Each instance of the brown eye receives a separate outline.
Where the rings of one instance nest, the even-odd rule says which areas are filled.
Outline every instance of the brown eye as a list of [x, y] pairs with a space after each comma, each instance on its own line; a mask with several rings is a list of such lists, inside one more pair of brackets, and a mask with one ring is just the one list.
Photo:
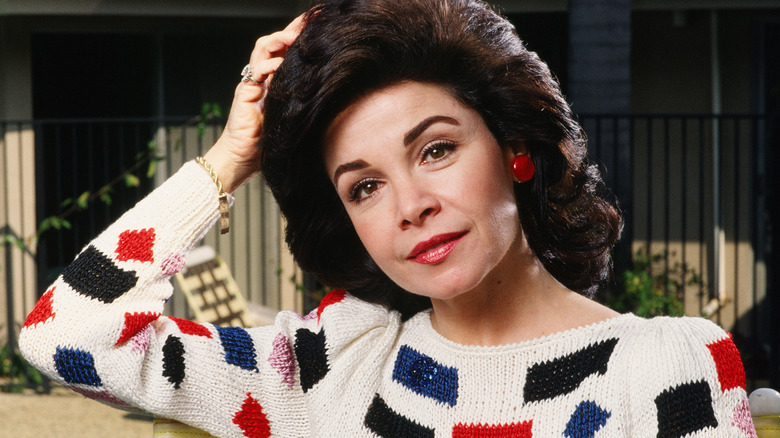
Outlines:
[[436, 160], [441, 158], [446, 154], [446, 150], [444, 148], [440, 147], [432, 147], [428, 152], [426, 156], [426, 159], [431, 160]]
[[359, 193], [360, 197], [364, 197], [370, 195], [377, 190], [379, 186], [376, 182], [368, 182], [363, 185], [363, 186]]
[[382, 183], [376, 180], [369, 179], [361, 181], [354, 186], [351, 190], [348, 196], [348, 201], [359, 203], [363, 200], [369, 197], [381, 187]]
[[455, 149], [455, 144], [448, 142], [439, 142], [430, 145], [421, 152], [422, 160], [424, 163], [428, 163], [435, 162], [448, 158], [449, 153]]

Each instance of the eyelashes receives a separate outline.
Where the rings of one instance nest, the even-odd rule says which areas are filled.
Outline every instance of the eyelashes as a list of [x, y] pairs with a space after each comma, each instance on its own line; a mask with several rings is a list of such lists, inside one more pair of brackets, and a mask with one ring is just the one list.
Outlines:
[[367, 178], [357, 182], [350, 190], [347, 198], [349, 202], [360, 203], [372, 195], [382, 184], [379, 180], [372, 178]]
[[[447, 140], [439, 140], [425, 146], [419, 153], [420, 165], [433, 165], [446, 163], [451, 157], [453, 152], [457, 146], [454, 142]], [[351, 186], [347, 194], [347, 200], [351, 203], [359, 204], [368, 199], [380, 188], [386, 183], [377, 178], [371, 177], [359, 180]]]
[[[448, 158], [450, 153], [455, 149], [456, 145], [453, 141], [441, 140], [430, 144], [421, 150], [420, 155], [423, 163], [439, 162]], [[429, 155], [431, 159], [426, 159]]]

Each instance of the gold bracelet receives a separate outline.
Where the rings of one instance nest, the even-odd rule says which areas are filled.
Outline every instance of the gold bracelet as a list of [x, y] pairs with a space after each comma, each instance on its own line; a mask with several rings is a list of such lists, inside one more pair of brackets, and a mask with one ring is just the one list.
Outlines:
[[219, 180], [216, 172], [210, 164], [206, 162], [202, 156], [198, 156], [195, 161], [205, 170], [206, 170], [211, 178], [217, 186], [219, 199], [220, 221], [220, 233], [225, 234], [229, 232], [230, 221], [229, 212], [229, 204], [227, 194], [223, 191], [222, 184]]

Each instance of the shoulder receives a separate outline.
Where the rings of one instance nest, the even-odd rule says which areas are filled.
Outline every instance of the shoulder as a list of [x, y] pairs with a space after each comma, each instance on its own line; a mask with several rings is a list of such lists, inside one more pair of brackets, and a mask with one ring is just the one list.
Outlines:
[[346, 329], [352, 326], [379, 327], [400, 323], [400, 314], [381, 305], [367, 302], [352, 295], [344, 289], [337, 289], [329, 292], [321, 299], [317, 307], [305, 316], [301, 316], [291, 311], [281, 311], [277, 317], [277, 323], [284, 323], [289, 320], [309, 322], [307, 326], [311, 328], [325, 326], [335, 329], [342, 327]]
[[402, 324], [399, 313], [380, 305], [367, 302], [355, 297], [345, 290], [339, 289], [330, 292], [324, 296], [316, 309], [302, 317], [292, 312], [281, 312], [277, 317], [275, 325], [283, 331], [291, 332], [295, 339], [296, 345], [303, 345], [309, 342], [315, 342], [327, 347], [330, 354], [337, 355], [349, 349], [366, 351], [365, 347], [374, 350], [389, 349], [399, 332]]
[[684, 429], [704, 433], [727, 433], [731, 436], [743, 436], [737, 432], [749, 430], [751, 426], [741, 419], [748, 418], [746, 396], [746, 378], [739, 352], [728, 333], [711, 321], [697, 317], [657, 317], [652, 319], [639, 319], [623, 341], [627, 341], [622, 360], [634, 418], [643, 424], [655, 424], [660, 434]]
[[687, 369], [702, 371], [726, 372], [733, 374], [730, 379], [738, 382], [743, 388], [745, 378], [739, 353], [730, 334], [711, 321], [698, 317], [658, 317], [639, 321], [630, 338], [633, 351], [661, 367], [681, 374]]
[[639, 366], [634, 368], [650, 375], [664, 376], [664, 380], [694, 381], [704, 379], [719, 383], [723, 390], [739, 387], [745, 388], [745, 376], [739, 352], [732, 340], [731, 335], [709, 320], [698, 317], [657, 317], [650, 319], [638, 319], [634, 327], [625, 339], [628, 343], [626, 352], [630, 355], [630, 362]]
[[650, 346], [663, 346], [676, 349], [696, 348], [719, 342], [731, 343], [731, 336], [712, 321], [699, 317], [655, 317], [650, 319], [636, 318], [634, 328], [631, 332], [631, 338], [634, 342]]

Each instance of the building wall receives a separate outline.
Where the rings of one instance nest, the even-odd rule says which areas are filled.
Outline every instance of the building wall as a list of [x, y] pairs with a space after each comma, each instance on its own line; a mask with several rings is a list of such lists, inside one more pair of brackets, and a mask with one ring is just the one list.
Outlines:
[[[19, 123], [0, 130], [0, 234], [11, 236], [0, 249], [0, 259], [5, 261], [0, 267], [0, 297], [10, 296], [9, 291], [15, 291], [11, 301], [0, 300], [0, 343], [8, 338], [7, 334], [16, 329], [32, 307], [37, 299], [36, 287], [37, 283], [37, 272], [35, 260], [35, 242], [32, 238], [36, 232], [36, 212], [35, 197], [29, 194], [35, 192], [35, 160], [32, 128], [29, 123]], [[24, 250], [17, 247], [17, 241], [25, 244]]]
[[[23, 239], [36, 233], [36, 214], [35, 197], [29, 195], [35, 192], [35, 160], [32, 127], [28, 124], [15, 124], [0, 131], [0, 234], [6, 234]], [[0, 119], [28, 120], [31, 116], [29, 36], [25, 32], [4, 17], [0, 17]], [[9, 329], [20, 323], [36, 299], [36, 270], [33, 244], [30, 252], [22, 252], [11, 242], [6, 242], [4, 246], [0, 246], [0, 259], [7, 260], [0, 268], [0, 297], [8, 296], [8, 290], [19, 291], [12, 301], [0, 300], [0, 345], [8, 340]]]

